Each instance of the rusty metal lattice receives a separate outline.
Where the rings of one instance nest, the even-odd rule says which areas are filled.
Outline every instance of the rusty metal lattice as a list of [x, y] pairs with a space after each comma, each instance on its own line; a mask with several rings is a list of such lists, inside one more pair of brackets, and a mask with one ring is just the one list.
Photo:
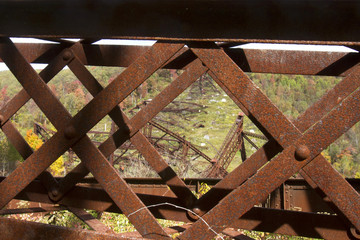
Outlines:
[[[6, 28], [0, 31], [0, 57], [23, 87], [0, 111], [0, 124], [2, 131], [25, 160], [9, 176], [1, 178], [0, 189], [0, 200], [1, 214], [13, 214], [68, 209], [96, 231], [83, 231], [0, 218], [0, 227], [6, 239], [23, 238], [21, 232], [28, 228], [34, 229], [32, 234], [49, 238], [61, 235], [65, 238], [94, 239], [124, 239], [129, 238], [170, 239], [170, 233], [181, 232], [177, 239], [212, 239], [218, 232], [237, 239], [249, 239], [231, 228], [244, 229], [329, 239], [360, 239], [360, 197], [357, 191], [360, 185], [358, 181], [344, 179], [320, 153], [360, 120], [360, 80], [359, 53], [336, 53], [281, 50], [259, 50], [230, 48], [242, 42], [292, 42], [318, 44], [334, 44], [339, 43], [359, 49], [358, 35], [359, 12], [345, 11], [350, 5], [359, 10], [359, 4], [352, 1], [327, 1], [334, 4], [331, 9], [339, 9], [339, 16], [345, 12], [352, 16], [355, 24], [347, 18], [350, 30], [337, 35], [327, 29], [318, 29], [319, 35], [312, 35], [307, 31], [301, 30], [305, 37], [301, 38], [284, 22], [279, 35], [267, 31], [262, 35], [252, 30], [244, 35], [246, 39], [242, 39], [234, 28], [236, 24], [226, 26], [231, 32], [212, 33], [207, 26], [200, 35], [193, 32], [201, 28], [197, 23], [189, 33], [161, 31], [166, 24], [159, 27], [159, 32], [150, 27], [151, 34], [142, 28], [134, 32], [116, 27], [109, 33], [115, 38], [150, 39], [158, 40], [151, 47], [96, 45], [91, 43], [108, 36], [105, 30], [96, 35], [80, 29], [77, 24], [66, 33], [62, 24], [53, 34], [48, 28], [34, 27], [34, 32], [21, 27], [16, 19], [12, 25], [14, 33]], [[145, 126], [163, 109], [205, 73], [209, 74], [222, 89], [227, 93], [242, 111], [265, 135], [268, 142], [234, 170], [219, 180], [195, 179], [186, 181], [178, 176], [140, 130]], [[263, 94], [245, 72], [341, 76], [342, 80], [295, 120], [291, 121]], [[34, 152], [13, 124], [11, 118], [31, 98], [58, 131]], [[161, 68], [185, 70], [133, 117], [129, 118], [119, 107], [120, 103], [155, 72]], [[94, 98], [74, 116], [67, 111], [47, 85], [66, 65]], [[107, 159], [128, 139], [157, 173], [161, 179], [123, 179]], [[307, 206], [290, 199], [292, 205], [283, 203], [294, 183], [287, 179], [299, 172], [304, 180], [297, 182], [302, 190], [314, 189], [321, 197], [319, 201], [334, 213], [330, 215], [307, 211]], [[117, 234], [87, 213], [84, 209], [123, 213], [135, 227], [138, 232]], [[63, 178], [54, 178], [46, 169], [60, 156], [71, 148], [82, 161]], [[95, 145], [86, 134], [102, 119], [108, 115], [119, 128], [99, 146]], [[86, 67], [86, 65], [127, 67], [104, 89]], [[48, 207], [19, 210], [3, 208], [14, 198], [50, 204]], [[29, 43], [14, 44], [9, 38], [13, 36], [33, 36], [50, 40], [60, 44]], [[306, 5], [305, 1], [295, 1], [295, 6], [282, 3], [285, 10], [301, 6], [311, 9], [309, 20], [314, 20], [317, 11], [329, 21], [333, 17], [316, 8]], [[163, 228], [155, 218], [181, 221], [189, 224], [175, 228]], [[208, 181], [212, 189], [198, 199], [193, 193], [199, 183]], [[48, 63], [47, 67], [38, 74], [29, 63]], [[88, 15], [97, 3], [81, 5]], [[258, 207], [270, 194], [271, 202], [267, 208]], [[79, 42], [69, 42], [62, 37], [82, 37]], [[187, 7], [178, 3], [169, 7], [170, 11]], [[9, 12], [18, 12], [17, 5], [9, 4]], [[46, 5], [48, 8], [62, 6], [60, 13], [64, 13], [66, 5]], [[101, 6], [99, 12], [104, 16], [109, 13], [104, 10], [106, 6]], [[244, 7], [242, 3], [233, 5], [238, 10]], [[90, 172], [95, 179], [84, 179]], [[294, 210], [299, 203], [303, 212]], [[174, 14], [176, 19], [182, 19], [183, 15]], [[235, 147], [244, 142], [237, 139]], [[218, 24], [213, 22], [216, 30], [220, 31]], [[224, 16], [224, 12], [218, 10], [219, 16]], [[294, 20], [285, 13], [284, 18]], [[133, 9], [131, 4], [123, 9]], [[199, 8], [190, 4], [198, 13]], [[266, 8], [275, 7], [267, 3]], [[190, 11], [189, 18], [195, 18]], [[7, 231], [8, 227], [16, 230]], [[323, 26], [317, 22], [316, 27]]]

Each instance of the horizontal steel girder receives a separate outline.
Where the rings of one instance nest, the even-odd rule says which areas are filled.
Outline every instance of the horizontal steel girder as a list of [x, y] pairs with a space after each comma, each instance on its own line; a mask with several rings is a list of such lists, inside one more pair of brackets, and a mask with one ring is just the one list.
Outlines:
[[32, 0], [28, 1], [0, 1], [0, 35], [13, 36], [69, 37], [94, 38], [114, 38], [189, 39], [217, 40], [242, 39], [270, 39], [316, 41], [341, 41], [360, 42], [360, 34], [358, 30], [360, 19], [360, 2], [355, 0], [318, 0], [314, 1], [306, 0], [280, 0], [276, 1], [258, 0], [204, 1], [200, 0], [190, 1], [171, 1], [163, 0], [141, 1], [68, 1], [49, 1]]
[[[348, 229], [346, 228], [336, 216], [285, 210], [260, 208], [255, 207], [242, 217], [233, 223], [230, 227], [252, 230], [270, 232], [289, 235], [298, 235], [319, 238], [319, 237], [327, 239], [338, 235], [339, 239], [346, 239]], [[58, 203], [65, 206], [86, 209], [91, 209], [99, 211], [106, 211], [122, 213], [116, 205], [106, 193], [94, 179], [87, 179], [72, 190], [61, 200]], [[181, 205], [172, 192], [167, 191], [168, 189], [161, 179], [152, 179], [130, 178], [125, 180], [131, 186], [133, 190], [146, 205], [160, 204], [165, 202], [179, 206]], [[300, 206], [310, 206], [318, 211], [327, 211], [328, 207], [324, 202], [320, 204], [319, 200], [314, 201], [314, 194], [304, 180], [296, 179], [284, 182], [284, 189], [289, 190], [289, 188], [296, 186], [287, 196], [296, 193], [298, 197], [301, 194], [302, 203], [296, 202]], [[45, 203], [53, 203], [49, 198], [47, 192], [39, 181], [35, 180], [18, 195], [16, 199]], [[149, 209], [155, 217], [171, 220], [187, 222], [191, 222], [186, 212], [180, 209], [163, 205]], [[186, 182], [192, 190], [196, 190], [197, 183], [206, 183], [210, 186], [214, 185], [220, 180], [212, 179], [187, 179]], [[356, 179], [348, 179], [354, 188], [360, 189], [360, 182]], [[309, 196], [308, 201], [304, 196]], [[280, 206], [285, 203], [279, 202]]]

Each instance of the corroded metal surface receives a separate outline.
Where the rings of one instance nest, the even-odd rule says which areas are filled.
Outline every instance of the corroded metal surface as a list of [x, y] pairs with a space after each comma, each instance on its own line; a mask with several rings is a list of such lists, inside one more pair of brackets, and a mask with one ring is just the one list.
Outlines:
[[[209, 239], [222, 232], [234, 237], [246, 238], [230, 228], [237, 228], [328, 239], [348, 239], [358, 237], [360, 228], [360, 206], [359, 183], [354, 180], [347, 181], [326, 161], [321, 152], [360, 120], [360, 82], [359, 53], [338, 53], [230, 48], [244, 42], [300, 42], [336, 44], [340, 42], [357, 50], [359, 43], [359, 3], [355, 1], [281, 1], [276, 5], [267, 1], [230, 1], [229, 7], [217, 2], [193, 1], [187, 9], [181, 1], [168, 4], [167, 11], [185, 27], [176, 32], [167, 27], [174, 22], [163, 20], [157, 25], [159, 19], [150, 19], [148, 24], [144, 24], [143, 8], [164, 5], [164, 1], [152, 1], [152, 5], [143, 4], [138, 8], [133, 8], [135, 3], [116, 3], [112, 1], [100, 6], [96, 3], [80, 1], [76, 4], [84, 10], [77, 18], [87, 17], [96, 10], [100, 13], [91, 21], [98, 22], [90, 32], [78, 22], [71, 27], [53, 20], [57, 15], [50, 15], [48, 27], [34, 25], [40, 18], [31, 18], [37, 11], [25, 11], [10, 24], [4, 24], [0, 31], [0, 57], [23, 87], [0, 111], [0, 124], [2, 131], [25, 160], [9, 176], [2, 178], [0, 185], [0, 207], [4, 208], [12, 199], [21, 199], [44, 203], [57, 203], [65, 207], [28, 208], [23, 210], [3, 209], [0, 214], [11, 214], [47, 211], [67, 208], [96, 231], [92, 232], [59, 228], [1, 218], [0, 227], [20, 230], [7, 232], [6, 238], [19, 238], [19, 231], [30, 229], [39, 239], [55, 236], [100, 239], [122, 239], [129, 235], [116, 235], [104, 233], [110, 231], [101, 223], [87, 214], [84, 209], [123, 213], [137, 229], [135, 236], [156, 239], [170, 239], [169, 230], [161, 227], [156, 218], [180, 221], [191, 223], [180, 231], [179, 239]], [[187, 180], [180, 178], [140, 130], [170, 103], [206, 72], [232, 99], [242, 111], [262, 132], [268, 142], [221, 180]], [[289, 120], [261, 91], [245, 72], [341, 76], [342, 80], [294, 121]], [[57, 130], [38, 150], [33, 151], [12, 122], [12, 118], [31, 98]], [[135, 115], [129, 119], [118, 105], [155, 72], [160, 68], [179, 69], [184, 71]], [[74, 116], [70, 115], [46, 84], [66, 66], [69, 68], [94, 98]], [[131, 180], [123, 179], [107, 159], [129, 139], [161, 179]], [[60, 156], [71, 148], [82, 162], [63, 178], [54, 178], [46, 169]], [[108, 114], [118, 128], [103, 142], [97, 147], [86, 134]], [[86, 65], [127, 67], [104, 89], [86, 67]], [[150, 47], [136, 46], [105, 46], [91, 44], [104, 37], [120, 37], [159, 40]], [[45, 37], [60, 44], [13, 44], [8, 36], [23, 36]], [[57, 3], [29, 1], [43, 6], [39, 11], [57, 6], [60, 14], [73, 12], [63, 0]], [[207, 26], [197, 22], [217, 6], [225, 7], [229, 12], [215, 11], [221, 22], [215, 16]], [[16, 4], [5, 1], [0, 4], [1, 13], [8, 6], [0, 21], [6, 21], [6, 16], [19, 10]], [[301, 16], [289, 14], [294, 7], [306, 10], [306, 18], [295, 27], [293, 23]], [[193, 192], [198, 189], [201, 181], [214, 187], [198, 199]], [[109, 24], [115, 18], [138, 18], [135, 25], [125, 20], [129, 26]], [[251, 8], [257, 4], [263, 7], [261, 18], [255, 22], [248, 20], [258, 16]], [[49, 64], [39, 73], [32, 68], [31, 62]], [[83, 39], [76, 43], [61, 39], [67, 36], [78, 36]], [[19, 25], [23, 18], [29, 18], [32, 29]], [[296, 173], [300, 173], [304, 180], [288, 180]], [[106, 19], [106, 9], [109, 5], [115, 8]], [[313, 213], [312, 209], [329, 212], [337, 215]], [[133, 9], [133, 14], [119, 15], [125, 9]], [[239, 27], [240, 15], [247, 20]], [[93, 180], [83, 178], [90, 173], [94, 176]], [[256, 207], [261, 202], [268, 208]], [[269, 205], [264, 203], [270, 193]], [[56, 27], [49, 34], [49, 26]], [[283, 13], [281, 23], [278, 12]], [[343, 21], [335, 21], [340, 16]], [[341, 28], [346, 23], [346, 30]]]
[[119, 236], [114, 234], [104, 233], [86, 230], [80, 230], [38, 223], [16, 220], [12, 219], [0, 218], [0, 230], [2, 233], [2, 239], [6, 240], [17, 239], [38, 239], [42, 240], [49, 239], [74, 239], [85, 240], [89, 239], [100, 240], [108, 240], [141, 239], [145, 239], [143, 238], [131, 237], [131, 238]]

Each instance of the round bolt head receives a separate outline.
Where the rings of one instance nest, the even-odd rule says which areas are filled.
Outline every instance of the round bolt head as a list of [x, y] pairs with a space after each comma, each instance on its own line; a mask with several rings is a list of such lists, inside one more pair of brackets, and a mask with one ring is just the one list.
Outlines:
[[295, 151], [295, 158], [300, 161], [302, 161], [306, 159], [310, 156], [310, 151], [307, 146], [303, 145], [299, 145], [299, 147], [298, 145]]
[[75, 127], [71, 125], [67, 127], [66, 128], [64, 132], [65, 137], [68, 139], [72, 139], [72, 138], [76, 137], [77, 132], [76, 131]]
[[195, 209], [194, 207], [192, 211], [199, 215], [201, 212], [201, 210], [199, 208], [195, 207]]
[[56, 197], [59, 193], [59, 190], [56, 188], [55, 188], [51, 190], [51, 194]]
[[190, 218], [194, 220], [198, 220], [200, 218], [198, 217], [202, 215], [202, 214], [201, 210], [197, 207], [195, 207], [191, 210], [193, 211], [189, 211], [187, 212]]
[[63, 54], [63, 60], [66, 61], [70, 60], [73, 56], [72, 52], [70, 50], [66, 50]]
[[58, 187], [54, 187], [49, 191], [48, 195], [51, 201], [52, 200], [54, 202], [58, 202], [61, 198], [60, 192]]
[[351, 227], [350, 230], [351, 235], [356, 239], [360, 239], [360, 231], [355, 228], [356, 227]]

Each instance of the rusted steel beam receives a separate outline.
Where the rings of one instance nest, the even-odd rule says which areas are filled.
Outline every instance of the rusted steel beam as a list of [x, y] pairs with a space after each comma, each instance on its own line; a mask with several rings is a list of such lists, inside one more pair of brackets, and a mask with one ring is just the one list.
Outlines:
[[[122, 213], [122, 212], [101, 186], [97, 184], [79, 184], [66, 194], [62, 199], [58, 201], [58, 204], [71, 207], [96, 210], [97, 211], [104, 211]], [[160, 188], [137, 187], [132, 186], [133, 191], [137, 192], [137, 195], [146, 206], [154, 204], [159, 204], [167, 202], [179, 206], [183, 205], [172, 192], [166, 192], [166, 187]], [[50, 199], [46, 190], [41, 185], [40, 181], [36, 180], [31, 183], [19, 194], [14, 198], [23, 200], [40, 202], [43, 203], [53, 203]], [[161, 206], [148, 209], [158, 218], [168, 219], [172, 220], [188, 222], [189, 220], [187, 213], [182, 210], [165, 206]]]
[[15, 148], [24, 160], [30, 156], [33, 152], [31, 148], [20, 133], [15, 127], [12, 123], [11, 121], [7, 121], [2, 127], [1, 125], [1, 129], [9, 141]]
[[0, 217], [0, 230], [2, 234], [2, 239], [8, 240], [13, 239], [71, 239], [86, 240], [90, 239], [99, 240], [113, 240], [136, 239], [146, 239], [144, 238], [129, 238], [123, 237], [113, 234], [105, 233], [101, 233], [96, 231], [92, 231], [81, 229], [75, 229], [57, 226], [39, 223], [5, 218]]
[[[241, 218], [233, 222], [229, 227], [291, 235], [298, 235], [316, 238], [335, 239], [346, 239], [348, 229], [335, 215], [324, 215], [320, 214], [278, 210], [261, 208], [253, 208]], [[121, 212], [109, 197], [106, 192], [95, 184], [80, 184], [67, 194], [59, 203], [63, 205], [79, 208], [84, 208], [102, 211]], [[156, 193], [157, 188], [146, 187], [150, 190], [142, 189], [141, 185], [131, 185], [143, 202], [147, 205], [168, 202], [177, 205], [181, 203], [174, 197], [164, 197], [160, 196], [167, 187], [163, 185], [163, 189]], [[35, 180], [20, 194], [15, 198], [26, 200], [36, 201], [46, 203], [52, 203], [48, 197], [47, 193], [42, 187], [40, 182]], [[158, 218], [188, 222], [189, 220], [186, 213], [182, 210], [175, 208], [170, 208], [167, 206], [161, 206], [148, 209]], [[128, 183], [132, 182], [153, 183], [153, 180], [128, 179]], [[359, 181], [354, 180], [355, 186], [359, 187]], [[303, 180], [290, 180], [293, 181], [300, 181], [303, 185]], [[141, 194], [141, 192], [149, 192], [146, 194]], [[201, 182], [209, 181], [205, 179]], [[290, 181], [289, 185], [294, 185]]]
[[113, 231], [98, 219], [94, 218], [91, 214], [82, 209], [78, 208], [71, 207], [67, 207], [69, 211], [70, 211], [74, 214], [82, 221], [86, 224], [92, 229], [99, 232], [106, 233], [114, 233]]
[[[355, 65], [360, 62], [360, 54], [356, 53], [346, 53], [310, 51], [270, 50], [244, 49], [236, 49], [226, 48], [225, 50], [230, 57], [246, 72], [263, 73], [292, 74], [313, 75], [346, 76], [351, 68]], [[71, 48], [85, 65], [104, 66], [114, 66], [127, 67], [140, 55], [144, 54], [150, 47], [148, 46], [128, 46], [96, 45], [78, 44]], [[27, 60], [34, 63], [48, 63], [64, 49], [69, 45], [22, 43], [16, 43], [17, 47]], [[164, 68], [177, 69], [183, 69], [197, 57], [189, 50], [184, 50], [174, 58], [170, 59]]]
[[62, 206], [53, 206], [51, 207], [42, 207], [26, 208], [8, 209], [4, 209], [0, 210], [0, 215], [8, 215], [17, 214], [36, 213], [49, 212], [54, 211], [65, 210], [66, 208]]
[[[287, 210], [296, 209], [307, 212], [321, 212], [334, 213], [329, 207], [316, 193], [303, 179], [288, 179], [283, 185], [282, 191], [288, 191], [288, 194], [284, 194], [284, 198], [280, 199], [274, 199], [280, 208]], [[69, 193], [62, 201], [59, 201], [60, 204], [81, 208], [81, 207], [90, 209], [95, 206], [88, 205], [91, 201], [92, 198], [94, 203], [98, 201], [99, 207], [101, 202], [106, 203], [112, 200], [105, 200], [109, 197], [98, 197], [104, 194], [97, 182], [93, 179], [84, 179], [83, 183], [80, 183], [73, 189]], [[133, 190], [136, 193], [141, 197], [142, 201], [144, 195], [161, 196], [172, 197], [163, 200], [166, 201], [176, 197], [167, 187], [162, 179], [158, 178], [153, 179], [137, 178], [128, 178], [123, 180], [125, 180]], [[46, 190], [42, 187], [40, 182], [36, 180], [30, 184], [30, 187], [25, 189], [24, 192], [17, 196], [18, 199], [48, 203], [52, 203], [48, 198]], [[204, 183], [212, 187], [221, 180], [217, 179], [185, 179], [185, 182], [192, 191], [197, 191], [197, 184]], [[360, 181], [357, 179], [346, 179], [357, 191], [360, 191]], [[94, 209], [101, 211], [113, 211], [117, 212], [120, 210], [114, 210], [114, 207], [107, 209], [97, 207]], [[230, 193], [231, 189], [224, 189], [216, 191], [219, 194]], [[146, 205], [150, 205], [152, 203], [147, 200]], [[288, 208], [285, 204], [286, 200], [289, 203]], [[56, 179], [61, 182], [61, 177]], [[80, 205], [82, 200], [85, 205]], [[4, 178], [0, 178], [1, 182]], [[78, 203], [71, 203], [72, 202], [80, 202]]]
[[[280, 191], [288, 191], [288, 194], [284, 194], [283, 199], [276, 199], [278, 206], [284, 210], [299, 209], [306, 212], [322, 212], [333, 213], [331, 209], [327, 206], [327, 203], [322, 200], [304, 179], [290, 179], [285, 181]], [[177, 197], [168, 188], [164, 181], [160, 178], [126, 178], [124, 179], [134, 192], [143, 196], [147, 195], [158, 196], [164, 196], [173, 198]], [[85, 202], [92, 198], [89, 198], [85, 193], [83, 198], [81, 194], [74, 194], [77, 192], [89, 192], [93, 197], [97, 193], [102, 195], [103, 189], [99, 193], [98, 191], [101, 187], [94, 178], [86, 178], [73, 189], [67, 197], [66, 201], [71, 202], [73, 198], [78, 197], [80, 202], [81, 198]], [[24, 193], [17, 196], [17, 198], [25, 200], [42, 202], [46, 203], [51, 201], [46, 198], [46, 190], [43, 188], [37, 179], [30, 184], [30, 188], [26, 189]], [[211, 187], [218, 183], [221, 179], [186, 178], [184, 181], [191, 190], [196, 192], [199, 184], [204, 183]], [[346, 179], [358, 193], [360, 190], [360, 179]], [[232, 189], [222, 189], [223, 192], [217, 191], [218, 195], [224, 192], [230, 193]], [[289, 203], [288, 209], [285, 204], [286, 199]], [[56, 178], [60, 183], [62, 178]], [[4, 177], [0, 177], [0, 181], [3, 181]], [[66, 206], [65, 202], [58, 202]], [[106, 200], [100, 200], [104, 202], [109, 202]], [[44, 194], [44, 197], [37, 197]], [[109, 199], [104, 197], [103, 199]], [[96, 210], [100, 210], [97, 207]], [[110, 211], [108, 208], [106, 211]]]
[[358, 230], [360, 226], [359, 215], [360, 211], [360, 207], [356, 203], [353, 205], [355, 199], [359, 198], [359, 194], [354, 191], [349, 191], [348, 183], [346, 183], [340, 173], [335, 170], [324, 157], [320, 158], [316, 158], [310, 163], [301, 170], [300, 173], [305, 172], [321, 191], [326, 194], [326, 198], [329, 198], [334, 205], [333, 210], [340, 215], [345, 218], [345, 220], [356, 226]]
[[331, 89], [323, 96], [322, 96], [320, 100], [316, 102], [309, 108], [302, 113], [294, 122], [298, 129], [303, 132], [309, 128], [316, 122], [320, 120], [322, 116], [323, 116], [339, 103], [343, 99], [354, 91], [355, 91], [358, 86], [360, 86], [360, 65], [356, 65], [350, 70], [349, 75]]
[[[316, 1], [298, 0], [289, 1], [283, 0], [272, 2], [264, 0], [222, 1], [168, 1], [164, 0], [142, 1], [109, 1], [95, 2], [79, 1], [70, 3], [66, 1], [47, 1], [33, 0], [20, 2], [4, 1], [0, 3], [0, 20], [1, 26], [0, 35], [18, 36], [56, 37], [97, 38], [101, 37], [118, 38], [151, 38], [176, 40], [181, 39], [200, 39], [218, 41], [222, 41], [230, 39], [272, 39], [318, 41], [339, 41], [360, 42], [360, 35], [357, 28], [360, 18], [358, 11], [360, 4], [357, 0], [338, 1], [334, 0], [320, 0]], [[88, 28], [83, 26], [93, 26]]]

